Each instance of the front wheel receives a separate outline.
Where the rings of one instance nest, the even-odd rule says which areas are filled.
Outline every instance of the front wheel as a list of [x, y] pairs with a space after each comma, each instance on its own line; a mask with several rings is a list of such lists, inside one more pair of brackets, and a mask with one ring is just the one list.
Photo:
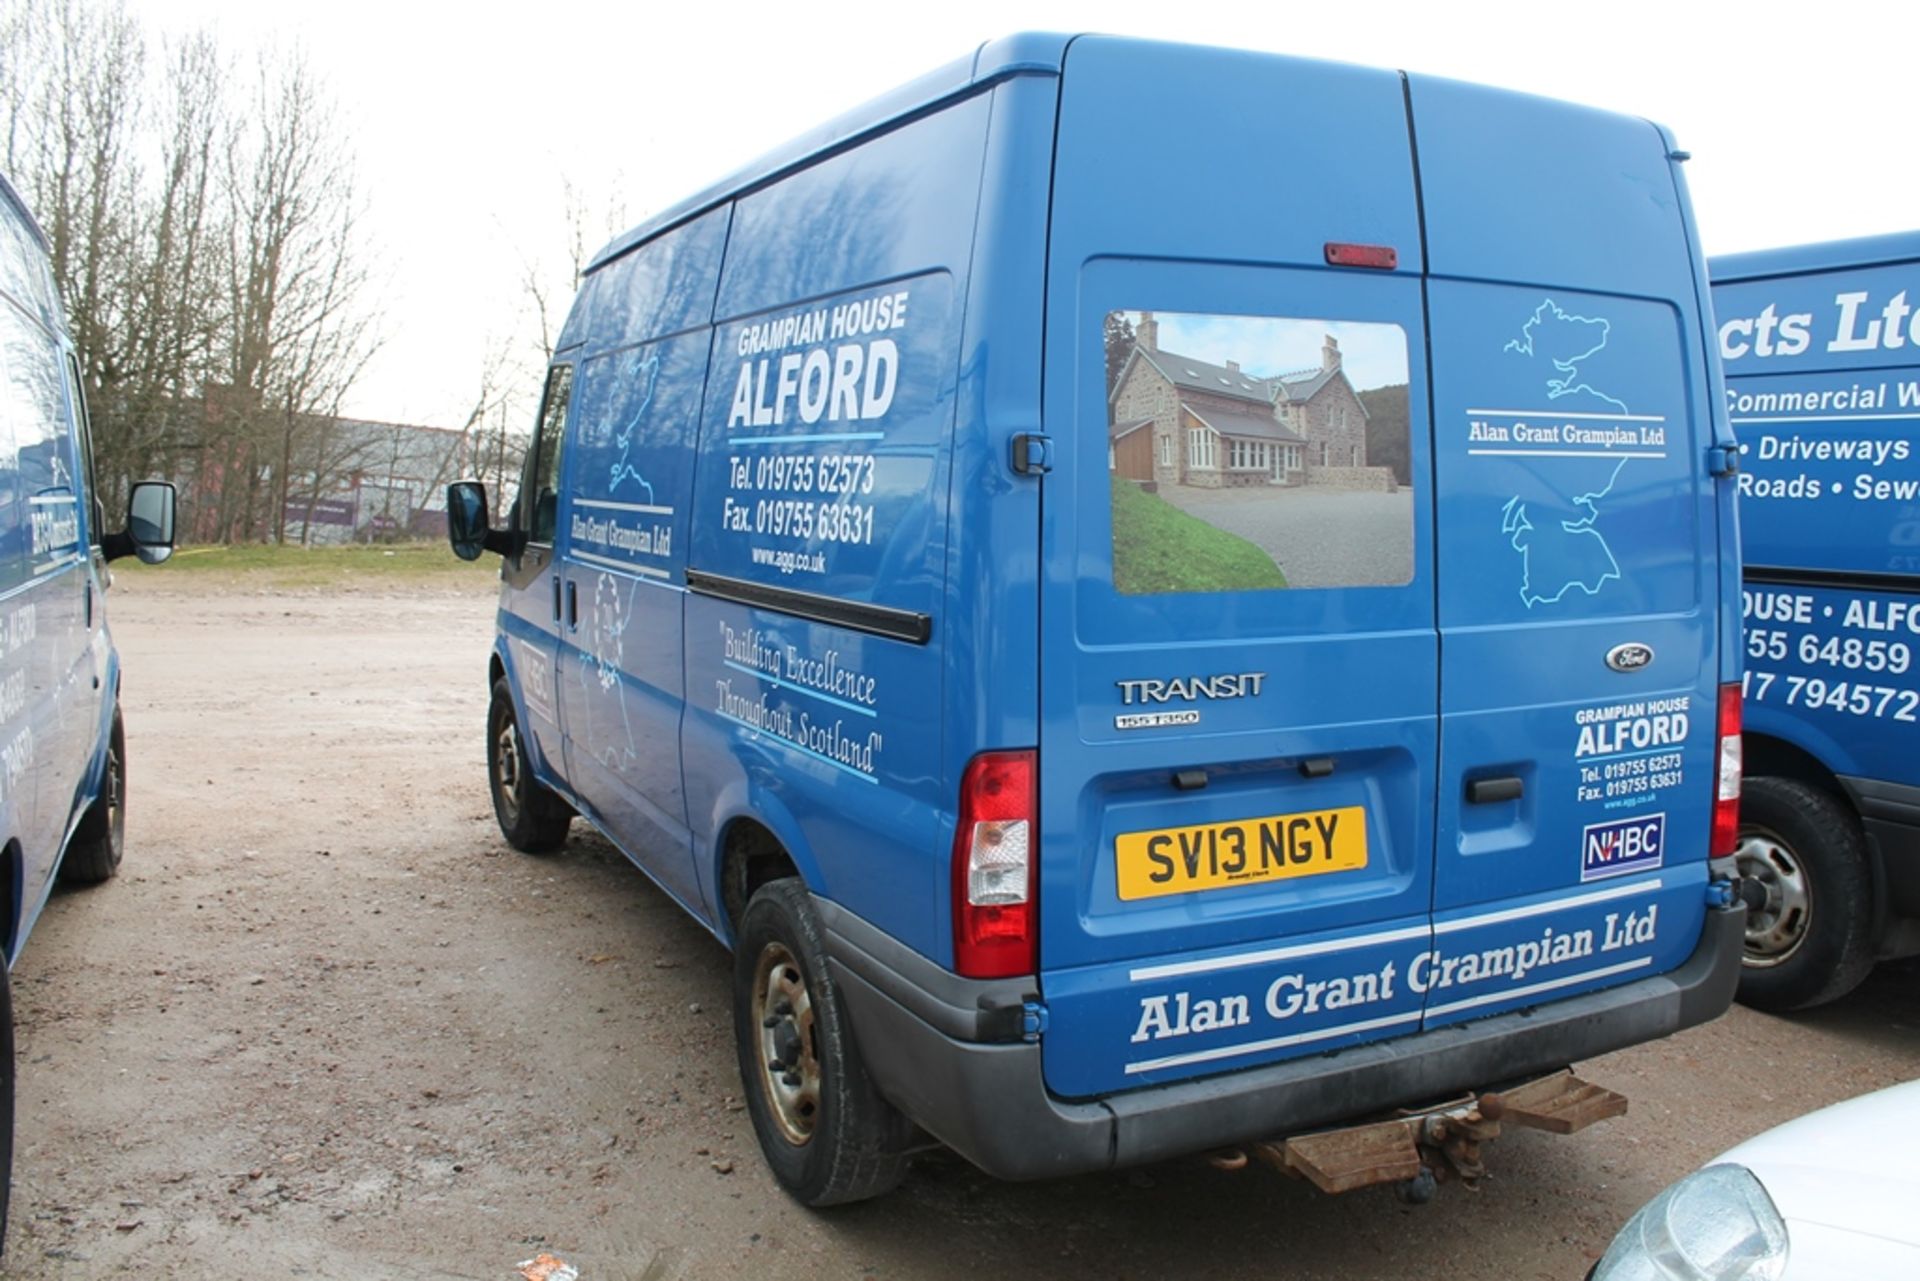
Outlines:
[[869, 1199], [893, 1189], [906, 1172], [912, 1124], [878, 1094], [861, 1060], [838, 989], [827, 971], [820, 921], [801, 880], [790, 878], [767, 883], [756, 892], [744, 912], [735, 952], [733, 1001], [738, 1056], [749, 1113], [765, 1157], [781, 1185], [802, 1204], [817, 1207]]
[[69, 884], [90, 885], [106, 881], [116, 875], [123, 857], [125, 836], [126, 764], [125, 736], [121, 714], [117, 706], [113, 713], [100, 789], [76, 828], [60, 866], [60, 879]]
[[521, 852], [540, 853], [553, 851], [565, 843], [572, 812], [565, 800], [535, 779], [516, 715], [510, 687], [503, 678], [494, 683], [488, 721], [488, 752], [490, 789], [497, 820], [508, 844]]
[[1872, 896], [1864, 835], [1854, 814], [1830, 794], [1792, 779], [1762, 776], [1745, 780], [1736, 857], [1741, 877], [1757, 882], [1765, 893], [1762, 907], [1749, 911], [1739, 999], [1750, 1007], [1777, 1012], [1808, 1008], [1840, 998], [1860, 983], [1873, 966], [1871, 942]]

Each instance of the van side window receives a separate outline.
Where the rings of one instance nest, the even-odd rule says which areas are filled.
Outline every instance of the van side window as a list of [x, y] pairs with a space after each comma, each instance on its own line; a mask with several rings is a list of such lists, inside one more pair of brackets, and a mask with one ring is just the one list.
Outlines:
[[529, 465], [523, 492], [531, 498], [527, 538], [530, 543], [550, 545], [554, 542], [557, 514], [558, 463], [573, 378], [573, 365], [557, 363], [550, 371], [544, 395], [535, 441], [529, 456]]
[[70, 353], [66, 362], [70, 396], [76, 416], [81, 475], [78, 489], [85, 497], [89, 527], [88, 540], [91, 545], [99, 545], [105, 526], [105, 509], [98, 482], [91, 431], [90, 417], [76, 360]]

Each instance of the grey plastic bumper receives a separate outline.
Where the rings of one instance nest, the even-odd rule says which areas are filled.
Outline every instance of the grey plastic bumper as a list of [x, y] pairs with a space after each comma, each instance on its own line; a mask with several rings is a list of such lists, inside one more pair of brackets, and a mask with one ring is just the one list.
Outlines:
[[968, 1040], [970, 1022], [994, 1019], [1024, 984], [973, 984], [948, 974], [836, 906], [822, 901], [832, 971], [842, 990], [862, 1056], [880, 1091], [924, 1129], [990, 1174], [1018, 1181], [1150, 1162], [1270, 1136], [1284, 1135], [1500, 1084], [1661, 1037], [1710, 1020], [1729, 1008], [1740, 973], [1745, 908], [1710, 909], [1696, 950], [1686, 963], [1668, 974], [1511, 1013], [1293, 1061], [1086, 1101], [1057, 1100], [1045, 1088], [1038, 1044]]

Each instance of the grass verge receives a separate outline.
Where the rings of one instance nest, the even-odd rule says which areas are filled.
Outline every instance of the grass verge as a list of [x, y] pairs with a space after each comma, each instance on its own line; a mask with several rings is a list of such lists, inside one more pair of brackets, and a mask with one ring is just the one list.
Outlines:
[[163, 565], [147, 566], [130, 557], [113, 563], [115, 578], [158, 590], [229, 587], [245, 590], [336, 590], [426, 587], [485, 590], [498, 582], [500, 558], [488, 555], [475, 562], [459, 561], [443, 542], [405, 544], [310, 547], [248, 544], [183, 546]]
[[1114, 586], [1122, 594], [1256, 590], [1287, 587], [1287, 579], [1270, 555], [1251, 542], [1190, 515], [1125, 479], [1112, 479]]

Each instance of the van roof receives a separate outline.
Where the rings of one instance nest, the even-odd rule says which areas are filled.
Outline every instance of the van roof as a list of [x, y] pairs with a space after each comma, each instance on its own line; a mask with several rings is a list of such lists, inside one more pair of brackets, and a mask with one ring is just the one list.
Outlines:
[[44, 231], [38, 223], [31, 210], [7, 177], [5, 173], [0, 172], [0, 196], [13, 206], [31, 232], [43, 252], [51, 253], [50, 243]]
[[1049, 33], [1023, 33], [985, 42], [976, 51], [924, 75], [791, 140], [614, 239], [596, 255], [587, 268], [591, 272], [655, 236], [757, 186], [878, 131], [995, 82], [1021, 74], [1060, 74], [1067, 47], [1075, 36]]
[[1885, 265], [1920, 260], [1920, 232], [1898, 233], [1712, 257], [1709, 261], [1709, 276], [1714, 284], [1843, 269]]

